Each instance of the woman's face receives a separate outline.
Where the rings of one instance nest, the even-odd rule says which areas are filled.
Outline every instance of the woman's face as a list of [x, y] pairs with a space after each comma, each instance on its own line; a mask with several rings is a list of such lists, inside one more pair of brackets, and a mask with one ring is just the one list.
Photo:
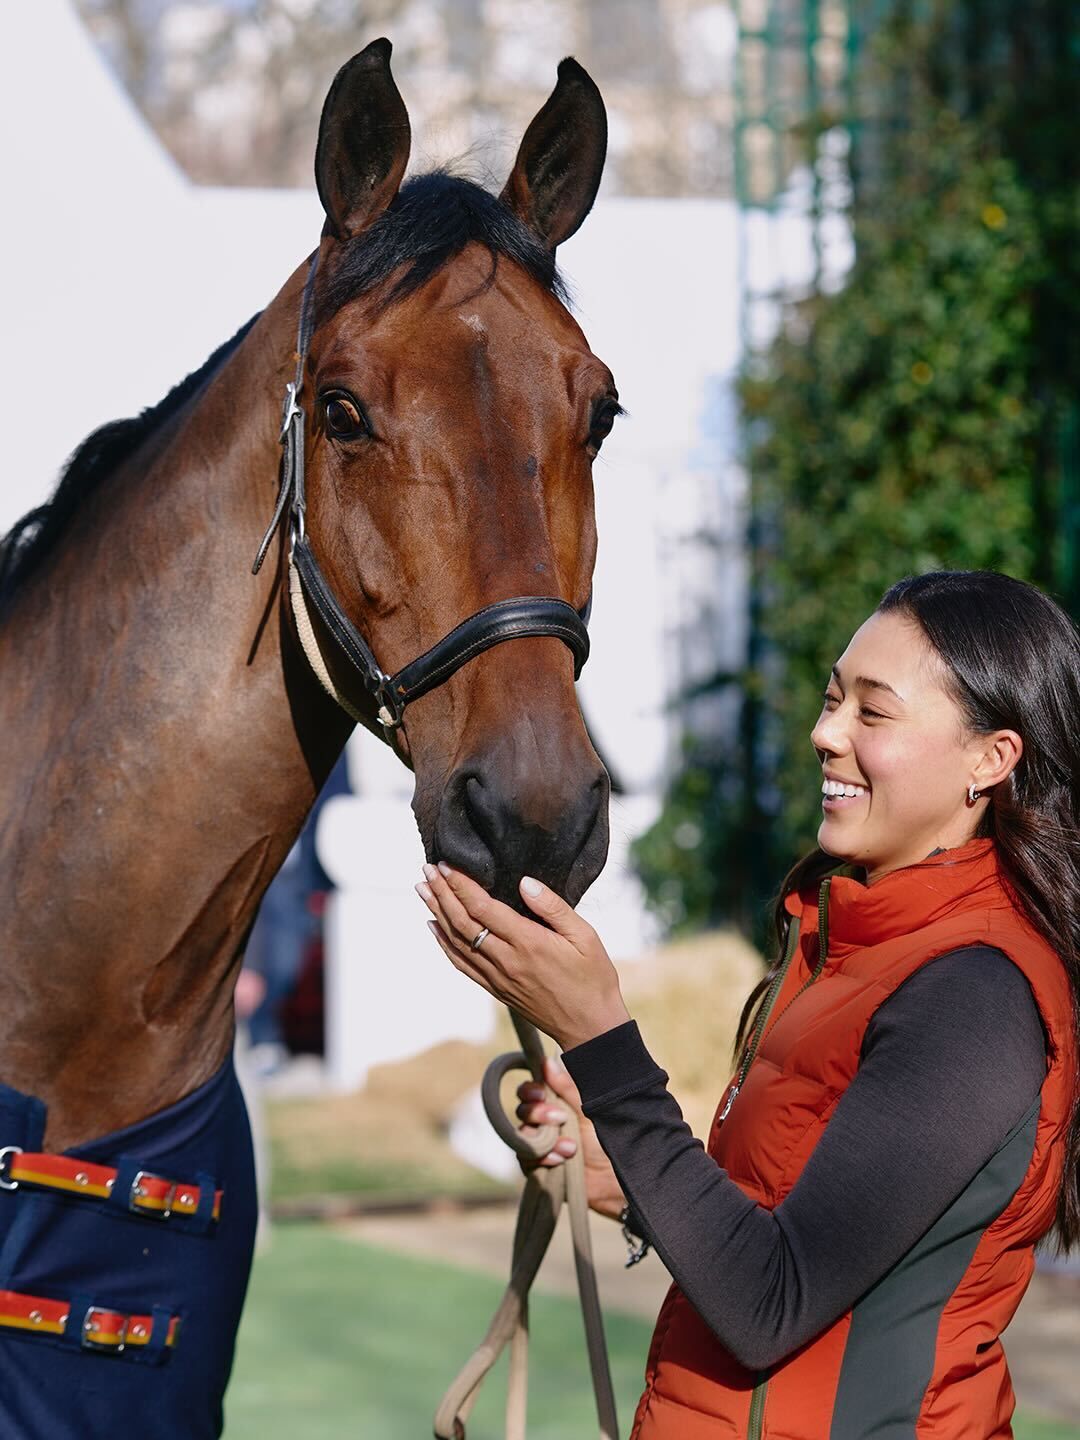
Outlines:
[[936, 849], [960, 846], [972, 837], [986, 801], [969, 804], [967, 788], [984, 774], [988, 737], [966, 733], [960, 710], [944, 686], [944, 667], [915, 622], [897, 613], [874, 613], [856, 633], [834, 667], [825, 695], [824, 706], [811, 737], [823, 769], [823, 819], [817, 836], [820, 847], [830, 855], [865, 868], [870, 882], [893, 870], [923, 860]]

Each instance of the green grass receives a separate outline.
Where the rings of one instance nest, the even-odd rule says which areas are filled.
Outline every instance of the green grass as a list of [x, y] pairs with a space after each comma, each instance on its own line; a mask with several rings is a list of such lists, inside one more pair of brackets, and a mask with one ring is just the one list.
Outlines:
[[1077, 1427], [1064, 1422], [1043, 1419], [1030, 1415], [1015, 1417], [1014, 1426], [1015, 1440], [1075, 1440], [1080, 1433]]
[[[346, 1436], [376, 1437], [380, 1440], [418, 1440], [431, 1433], [432, 1415], [445, 1389], [484, 1334], [503, 1288], [495, 1279], [455, 1267], [395, 1255], [347, 1240], [316, 1224], [277, 1225], [269, 1252], [256, 1263], [226, 1407], [226, 1440], [340, 1440]], [[596, 1435], [595, 1412], [589, 1383], [582, 1326], [575, 1301], [537, 1295], [531, 1303], [530, 1440], [573, 1440]], [[639, 1390], [650, 1327], [640, 1320], [612, 1315], [606, 1320], [623, 1431], [627, 1431]], [[502, 1363], [488, 1379], [468, 1425], [469, 1440], [501, 1440], [505, 1376]]]
[[[346, 1437], [375, 1437], [379, 1440], [419, 1440], [431, 1434], [431, 1418], [445, 1388], [482, 1337], [502, 1289], [495, 1279], [449, 1265], [402, 1257], [349, 1241], [323, 1226], [300, 1224], [276, 1226], [271, 1249], [256, 1264], [226, 1408], [225, 1440], [342, 1440]], [[531, 1304], [530, 1440], [594, 1440], [597, 1431], [577, 1302], [538, 1294]], [[610, 1313], [605, 1317], [623, 1436], [627, 1435], [639, 1391], [651, 1326], [638, 1319]], [[468, 1426], [469, 1440], [501, 1440], [505, 1375], [502, 1363], [488, 1379]], [[1077, 1440], [1077, 1428], [1029, 1418], [1016, 1421], [1016, 1440]]]

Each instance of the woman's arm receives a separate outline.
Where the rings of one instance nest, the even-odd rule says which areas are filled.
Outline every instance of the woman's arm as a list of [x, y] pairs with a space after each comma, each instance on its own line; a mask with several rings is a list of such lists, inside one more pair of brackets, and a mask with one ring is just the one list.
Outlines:
[[458, 871], [427, 866], [420, 892], [432, 913], [435, 938], [456, 967], [556, 1038], [620, 1183], [668, 1268], [725, 1348], [750, 1369], [766, 1369], [830, 1325], [899, 1260], [964, 1190], [1031, 1105], [1045, 1076], [1045, 1042], [1037, 1009], [1023, 974], [1000, 952], [976, 947], [941, 957], [920, 970], [877, 1011], [865, 1035], [860, 1065], [791, 1194], [773, 1212], [754, 1203], [708, 1155], [689, 1130], [623, 1004], [616, 973], [595, 931], [547, 886], [523, 879], [522, 896], [547, 929], [494, 900]]
[[708, 1155], [687, 1126], [632, 1021], [567, 1052], [563, 1058], [623, 1187], [669, 1271], [724, 1347], [750, 1370], [767, 1369], [826, 1328], [894, 1265], [971, 1181], [1034, 1101], [1045, 1075], [1045, 1041], [1037, 1009], [1023, 974], [999, 951], [976, 946], [941, 957], [923, 968], [880, 1007], [867, 1030], [859, 1068], [791, 1194], [772, 1212], [754, 1203]]

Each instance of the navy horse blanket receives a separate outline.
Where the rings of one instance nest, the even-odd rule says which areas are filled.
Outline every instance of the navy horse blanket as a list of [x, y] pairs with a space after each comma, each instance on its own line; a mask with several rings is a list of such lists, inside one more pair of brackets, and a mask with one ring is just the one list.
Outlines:
[[[211, 1440], [222, 1433], [224, 1395], [249, 1274], [257, 1217], [253, 1152], [246, 1110], [231, 1058], [212, 1079], [173, 1106], [134, 1125], [68, 1152], [82, 1160], [116, 1167], [119, 1174], [108, 1200], [30, 1189], [0, 1190], [0, 1289], [66, 1302], [72, 1318], [61, 1336], [0, 1326], [0, 1436], [5, 1440], [114, 1440], [118, 1435], [171, 1436], [181, 1440]], [[139, 1170], [199, 1186], [204, 1200], [196, 1214], [160, 1217], [131, 1210], [127, 1201]], [[46, 1119], [43, 1102], [0, 1084], [0, 1145], [40, 1152]], [[150, 1343], [111, 1351], [85, 1345], [82, 1321], [90, 1306], [153, 1318]], [[170, 1318], [181, 1317], [175, 1345], [165, 1345]], [[211, 1215], [214, 1191], [222, 1191], [220, 1219]]]

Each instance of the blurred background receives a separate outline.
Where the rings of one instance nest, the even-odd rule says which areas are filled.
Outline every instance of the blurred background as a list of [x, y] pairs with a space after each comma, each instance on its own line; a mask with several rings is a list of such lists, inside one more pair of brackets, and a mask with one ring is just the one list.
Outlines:
[[[929, 567], [997, 566], [1046, 586], [1075, 609], [1080, 602], [1080, 259], [1076, 242], [1080, 13], [1070, 0], [671, 0], [378, 0], [79, 1], [79, 10], [115, 72], [184, 173], [202, 185], [309, 186], [318, 113], [332, 73], [364, 35], [390, 34], [416, 137], [413, 169], [455, 157], [494, 182], [506, 174], [518, 136], [549, 90], [557, 57], [574, 52], [599, 82], [610, 114], [611, 146], [601, 196], [729, 201], [737, 212], [737, 256], [715, 256], [731, 294], [739, 347], [738, 407], [728, 416], [720, 393], [697, 424], [739, 428], [737, 458], [750, 466], [746, 481], [715, 475], [726, 513], [738, 509], [736, 556], [727, 530], [696, 537], [715, 546], [716, 585], [700, 615], [681, 616], [691, 652], [674, 693], [664, 815], [635, 852], [652, 904], [667, 928], [732, 919], [752, 931], [779, 873], [810, 841], [817, 798], [806, 786], [805, 743], [825, 664], [892, 578]], [[724, 670], [707, 674], [707, 631], [737, 630]], [[626, 307], [665, 307], [667, 274], [623, 297]], [[677, 352], [698, 317], [672, 315], [664, 348]], [[673, 255], [695, 212], [676, 207], [667, 244]], [[735, 597], [721, 578], [733, 565], [744, 571]], [[714, 372], [727, 378], [728, 355], [718, 354]], [[581, 287], [586, 329], [592, 297]]]
[[[372, 37], [387, 34], [414, 131], [413, 171], [448, 162], [497, 190], [564, 54], [575, 54], [600, 84], [610, 116], [610, 155], [595, 213], [560, 252], [592, 347], [612, 366], [630, 415], [596, 466], [600, 536], [592, 657], [580, 687], [586, 716], [616, 781], [612, 863], [582, 906], [617, 956], [631, 1006], [700, 1134], [726, 1077], [733, 1022], [767, 945], [767, 899], [817, 830], [819, 775], [807, 740], [830, 663], [891, 581], [922, 569], [994, 567], [1036, 582], [1080, 612], [1080, 6], [1069, 0], [236, 0], [38, 0], [7, 17], [14, 68], [3, 104], [8, 135], [34, 134], [5, 158], [21, 223], [6, 227], [9, 333], [6, 384], [36, 445], [12, 452], [0, 495], [4, 525], [47, 494], [66, 453], [93, 425], [153, 402], [272, 294], [319, 233], [311, 167], [320, 107], [336, 68]], [[483, 1331], [508, 1254], [513, 1172], [481, 1121], [475, 1091], [486, 1060], [510, 1038], [493, 1007], [430, 954], [410, 886], [420, 859], [405, 773], [367, 736], [356, 739], [263, 908], [240, 994], [250, 1069], [262, 1084], [268, 1224], [230, 1396], [228, 1436], [422, 1434], [439, 1393]], [[1018, 1437], [1080, 1435], [1078, 1279], [1047, 1261], [1007, 1338], [1022, 1408]], [[568, 1265], [557, 1256], [538, 1307], [532, 1435], [593, 1434]], [[654, 1259], [623, 1276], [618, 1235], [597, 1234], [625, 1426], [664, 1278]], [[51, 364], [40, 312], [76, 319], [69, 364], [81, 382], [59, 411], [46, 386], [13, 391], [20, 369]], [[469, 1435], [499, 1434], [498, 1403], [485, 1399]], [[130, 237], [151, 231], [152, 264]]]

